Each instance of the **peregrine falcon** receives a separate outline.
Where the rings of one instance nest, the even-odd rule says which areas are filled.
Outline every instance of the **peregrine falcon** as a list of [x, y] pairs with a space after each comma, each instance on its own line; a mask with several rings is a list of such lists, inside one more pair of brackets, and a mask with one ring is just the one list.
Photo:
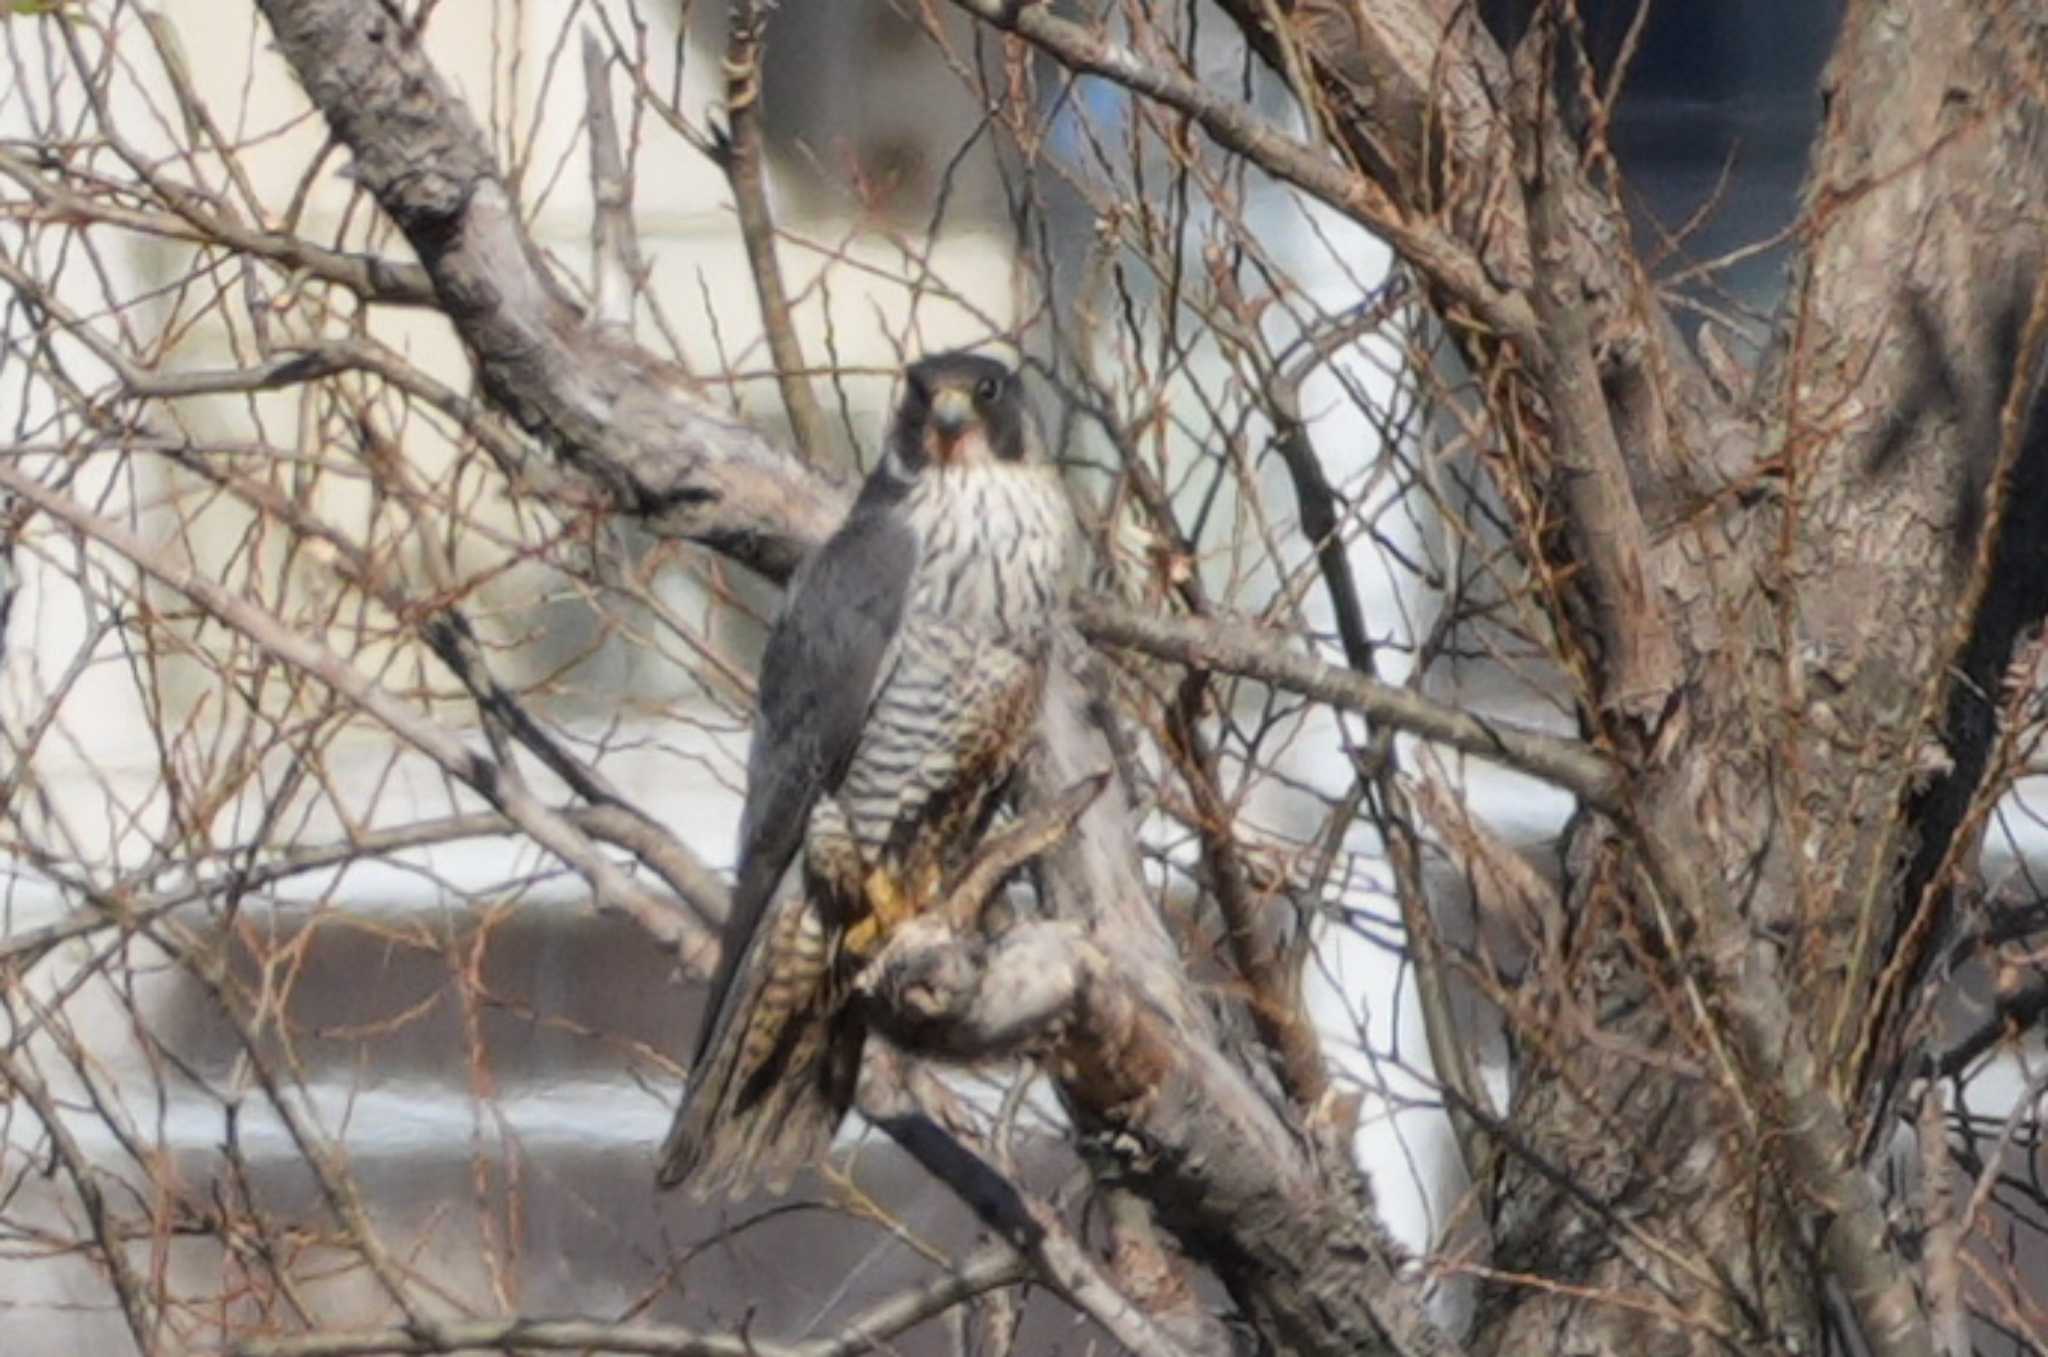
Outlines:
[[[731, 912], [688, 1087], [659, 1159], [663, 1187], [689, 1182], [697, 1196], [786, 1184], [792, 1172], [823, 1155], [852, 1098], [866, 1029], [848, 982], [902, 920], [936, 904], [948, 876], [971, 854], [1033, 734], [1053, 629], [1068, 589], [1077, 546], [1066, 495], [1041, 446], [1016, 373], [989, 357], [945, 352], [909, 366], [884, 449], [843, 526], [797, 571], [764, 653]], [[800, 859], [800, 889], [777, 893], [787, 869]]]

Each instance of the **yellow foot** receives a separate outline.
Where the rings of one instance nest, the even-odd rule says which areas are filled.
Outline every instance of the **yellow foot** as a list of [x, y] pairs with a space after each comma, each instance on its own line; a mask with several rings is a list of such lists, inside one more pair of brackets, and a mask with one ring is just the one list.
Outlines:
[[844, 946], [854, 956], [865, 960], [875, 953], [900, 921], [912, 912], [894, 876], [884, 868], [879, 866], [870, 870], [862, 881], [860, 896], [866, 912], [847, 931]]
[[846, 951], [863, 960], [871, 958], [900, 926], [927, 908], [938, 887], [935, 872], [912, 871], [907, 879], [886, 867], [878, 866], [871, 869], [862, 882], [861, 895], [867, 912], [847, 930], [843, 946]]

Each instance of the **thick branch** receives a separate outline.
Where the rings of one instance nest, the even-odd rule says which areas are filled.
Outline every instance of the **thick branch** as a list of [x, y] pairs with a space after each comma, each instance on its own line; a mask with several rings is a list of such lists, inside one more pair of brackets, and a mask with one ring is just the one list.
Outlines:
[[1192, 1357], [1107, 1279], [1097, 1263], [1047, 1203], [1025, 1194], [954, 1136], [917, 1111], [910, 1096], [898, 1088], [890, 1105], [871, 1095], [863, 1101], [862, 1111], [936, 1178], [948, 1184], [981, 1221], [1021, 1255], [1032, 1260], [1040, 1278], [1110, 1334], [1124, 1349], [1141, 1357]]
[[[1418, 1295], [1392, 1275], [1402, 1262], [1399, 1250], [1373, 1227], [1371, 1209], [1322, 1183], [1300, 1182], [1297, 1195], [1275, 1192], [1272, 1167], [1300, 1145], [1292, 1134], [1280, 1143], [1235, 1139], [1228, 1119], [1232, 1096], [1168, 1016], [1146, 998], [1111, 950], [1068, 921], [1024, 924], [991, 943], [958, 935], [934, 916], [900, 930], [862, 979], [887, 1029], [898, 1038], [959, 1059], [1037, 1053], [1056, 1072], [1069, 1099], [1183, 1230], [1206, 1216], [1207, 1258], [1227, 1281], [1271, 1321], [1288, 1351], [1429, 1353], [1450, 1351], [1449, 1340], [1429, 1322]], [[1309, 1307], [1297, 1313], [1273, 1304], [1293, 1292]], [[1270, 1269], [1287, 1270], [1286, 1288], [1264, 1274]]]
[[[1718, 1046], [1725, 1040], [1734, 1064], [1722, 1072], [1751, 1123], [1750, 1132], [1782, 1166], [1815, 1213], [1821, 1254], [1855, 1313], [1864, 1340], [1879, 1357], [1924, 1357], [1931, 1352], [1931, 1333], [1908, 1269], [1892, 1245], [1876, 1187], [1857, 1161], [1856, 1143], [1839, 1102], [1833, 1097], [1802, 1014], [1795, 1011], [1775, 942], [1762, 938], [1729, 896], [1718, 875], [1710, 880], [1694, 866], [1712, 859], [1698, 826], [1669, 795], [1653, 799], [1661, 814], [1638, 828], [1655, 881], [1646, 884], [1667, 946], [1683, 946], [1681, 928], [1696, 929], [1698, 954], [1705, 960]], [[1676, 905], [1684, 926], [1666, 910], [1665, 902]]]
[[[1520, 159], [1526, 166], [1530, 246], [1539, 271], [1532, 295], [1545, 338], [1526, 356], [1539, 374], [1551, 422], [1549, 441], [1576, 556], [1584, 563], [1587, 587], [1608, 652], [1604, 688], [1609, 706], [1633, 714], [1653, 714], [1679, 676], [1678, 657], [1659, 596], [1651, 588], [1647, 570], [1647, 534], [1596, 357], [1596, 310], [1584, 303], [1589, 286], [1576, 258], [1581, 252], [1570, 207], [1571, 193], [1581, 187], [1580, 160], [1552, 125], [1555, 101], [1541, 93], [1555, 62], [1546, 58], [1517, 92], [1522, 108], [1516, 122]], [[1556, 25], [1546, 20], [1540, 30], [1544, 43], [1556, 41]]]
[[1623, 789], [1620, 770], [1602, 755], [1582, 743], [1507, 722], [1478, 717], [1413, 692], [1287, 649], [1282, 637], [1246, 624], [1181, 618], [1145, 613], [1091, 598], [1080, 608], [1078, 621], [1085, 634], [1098, 643], [1133, 648], [1175, 662], [1250, 677], [1366, 716], [1370, 719], [1535, 776], [1570, 791], [1592, 808], [1610, 811], [1618, 809]]
[[[1539, 129], [1552, 169], [1557, 257], [1541, 259], [1531, 238], [1528, 206], [1512, 183], [1510, 122], [1503, 108], [1511, 84], [1508, 60], [1466, 0], [1221, 0], [1221, 5], [1273, 71], [1304, 71], [1315, 107], [1304, 111], [1325, 123], [1332, 140], [1404, 211], [1447, 222], [1449, 238], [1484, 260], [1489, 276], [1518, 291], [1569, 282], [1585, 330], [1602, 360], [1617, 429], [1647, 518], [1659, 525], [1719, 478], [1711, 452], [1725, 408], [1628, 245], [1629, 226], [1617, 195], [1592, 179], [1595, 167], [1613, 167], [1603, 154], [1578, 155], [1555, 125]], [[1455, 299], [1462, 291], [1390, 234], [1387, 242]], [[1542, 329], [1519, 334], [1493, 323], [1496, 337], [1524, 342]]]
[[481, 385], [495, 402], [571, 467], [607, 489], [620, 510], [643, 518], [652, 529], [703, 542], [778, 579], [835, 526], [847, 502], [845, 487], [802, 467], [753, 428], [711, 406], [677, 367], [583, 316], [551, 274], [528, 238], [480, 131], [397, 21], [358, 0], [262, 0], [261, 8], [309, 95], [354, 157], [353, 172], [413, 244], [443, 306], [475, 359]]

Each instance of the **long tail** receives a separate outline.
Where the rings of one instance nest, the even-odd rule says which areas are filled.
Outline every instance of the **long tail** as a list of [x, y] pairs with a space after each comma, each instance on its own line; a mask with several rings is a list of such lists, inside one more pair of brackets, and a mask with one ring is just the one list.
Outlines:
[[714, 1026], [696, 1064], [659, 1159], [657, 1180], [664, 1189], [688, 1183], [693, 1196], [738, 1195], [758, 1185], [781, 1192], [796, 1172], [823, 1157], [853, 1098], [866, 1029], [856, 1013], [837, 1000], [831, 943], [825, 925], [809, 901], [784, 900], [753, 935], [716, 1012], [706, 1016]]

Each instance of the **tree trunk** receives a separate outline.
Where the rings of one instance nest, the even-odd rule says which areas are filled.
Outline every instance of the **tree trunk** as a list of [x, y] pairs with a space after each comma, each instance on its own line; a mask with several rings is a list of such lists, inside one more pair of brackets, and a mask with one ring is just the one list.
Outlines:
[[[1511, 458], [1563, 525], [1553, 538], [1524, 515], [1532, 548], [1586, 565], [1576, 597], [1584, 726], [1629, 770], [1621, 815], [1581, 818], [1568, 849], [1566, 931], [1550, 974], [1523, 978], [1531, 1009], [1507, 1014], [1516, 1052], [1513, 1103], [1496, 1143], [1494, 1278], [1480, 1305], [1477, 1349], [1503, 1353], [1819, 1351], [1834, 1295], [1875, 1352], [1929, 1352], [1929, 1332], [1899, 1242], [1886, 1229], [1869, 1169], [1891, 1140], [1891, 1089], [1878, 1080], [1924, 1039], [1911, 998], [1982, 820], [2004, 668], [2015, 639], [2041, 616], [2042, 457], [2033, 423], [2042, 329], [2040, 25], [1968, 0], [1896, 0], [1852, 6], [1828, 74], [1797, 268], [1752, 389], [1712, 399], [1627, 251], [1618, 213], [1595, 187], [1604, 167], [1542, 118], [1542, 90], [1571, 92], [1547, 9], [1509, 63], [1457, 5], [1291, 6], [1227, 6], [1276, 69], [1306, 53], [1330, 129], [1397, 201], [1421, 208], [1460, 176], [1499, 166], [1510, 123], [1521, 140], [1515, 186], [1490, 218], [1465, 217], [1454, 202], [1431, 218], [1510, 280], [1528, 279], [1543, 323], [1535, 351], [1504, 359], [1495, 335], [1459, 324], [1468, 300], [1424, 268], [1475, 371], [1529, 370], [1539, 432]], [[1604, 437], [1618, 444], [1624, 481], [1598, 461]]]

